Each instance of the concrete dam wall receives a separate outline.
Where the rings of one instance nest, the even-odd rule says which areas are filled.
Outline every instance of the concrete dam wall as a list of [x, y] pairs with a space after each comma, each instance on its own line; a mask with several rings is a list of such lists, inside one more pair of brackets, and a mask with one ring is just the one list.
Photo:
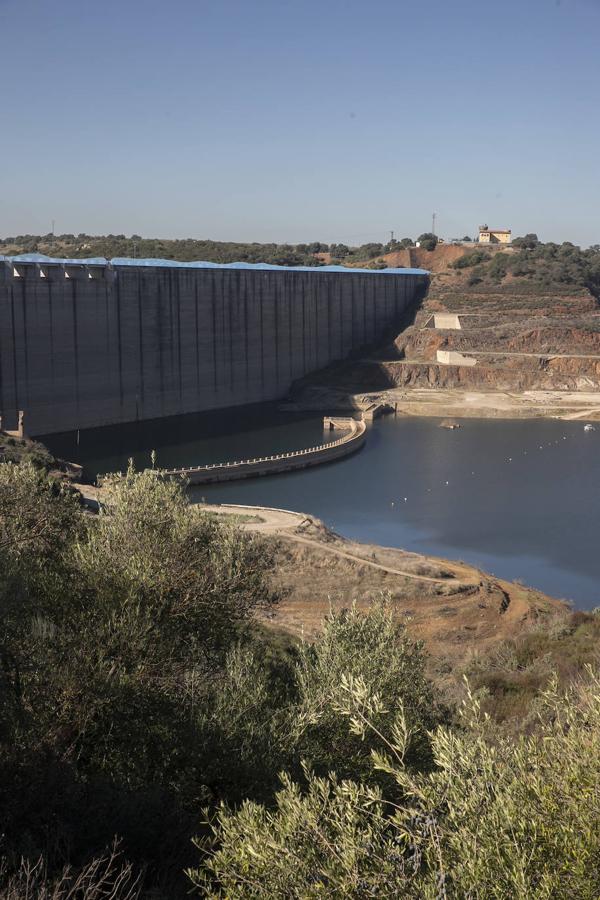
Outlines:
[[30, 256], [0, 259], [0, 409], [5, 429], [15, 427], [19, 410], [24, 410], [26, 433], [36, 435], [248, 404], [285, 397], [294, 380], [379, 340], [400, 321], [405, 310], [426, 293], [428, 274], [421, 270], [361, 270], [332, 267], [296, 269], [272, 266], [190, 264], [148, 260], [55, 260]]

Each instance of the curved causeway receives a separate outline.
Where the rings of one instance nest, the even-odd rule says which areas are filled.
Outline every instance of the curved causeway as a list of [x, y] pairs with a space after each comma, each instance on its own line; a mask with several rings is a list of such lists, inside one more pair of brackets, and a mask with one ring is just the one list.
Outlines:
[[[193, 467], [185, 467], [165, 470], [163, 474], [176, 478], [184, 478], [192, 485], [220, 482], [283, 473], [331, 462], [349, 455], [360, 449], [366, 440], [366, 422], [349, 418], [343, 421], [343, 425], [349, 429], [347, 434], [334, 441], [309, 448], [270, 456], [232, 462]], [[340, 426], [342, 420], [336, 419], [336, 427]]]

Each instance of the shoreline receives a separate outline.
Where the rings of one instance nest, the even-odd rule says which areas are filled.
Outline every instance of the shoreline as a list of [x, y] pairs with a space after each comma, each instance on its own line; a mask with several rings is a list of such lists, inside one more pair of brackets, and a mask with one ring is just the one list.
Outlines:
[[450, 418], [548, 419], [600, 421], [600, 392], [525, 391], [520, 393], [507, 391], [462, 391], [451, 388], [414, 388], [406, 390], [396, 388], [351, 394], [334, 389], [318, 388], [311, 396], [282, 406], [289, 410], [323, 412], [358, 412], [375, 402], [394, 407], [396, 415], [430, 418]]
[[333, 532], [319, 519], [312, 515], [278, 508], [225, 503], [196, 505], [199, 510], [228, 519], [245, 530], [277, 543], [277, 562], [273, 572], [274, 586], [283, 593], [279, 604], [263, 620], [267, 627], [283, 630], [298, 637], [311, 639], [319, 632], [323, 619], [330, 611], [348, 608], [354, 601], [360, 609], [367, 609], [382, 593], [387, 596], [394, 612], [414, 638], [423, 640], [428, 650], [430, 665], [442, 679], [447, 672], [471, 658], [544, 623], [566, 619], [572, 611], [569, 605], [534, 588], [491, 575], [469, 563], [394, 548], [355, 541]]

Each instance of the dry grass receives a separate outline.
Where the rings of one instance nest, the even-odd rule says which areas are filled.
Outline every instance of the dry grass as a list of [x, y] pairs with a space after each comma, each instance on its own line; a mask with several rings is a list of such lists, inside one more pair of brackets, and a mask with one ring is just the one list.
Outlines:
[[[565, 605], [519, 585], [491, 578], [467, 564], [425, 558], [398, 550], [363, 545], [330, 536], [327, 542], [308, 545], [298, 543], [282, 535], [277, 538], [277, 554], [273, 577], [274, 586], [283, 596], [277, 607], [269, 612], [268, 623], [270, 627], [283, 630], [293, 635], [311, 637], [320, 631], [322, 619], [330, 609], [348, 608], [355, 599], [359, 607], [366, 608], [383, 592], [389, 595], [397, 616], [403, 621], [412, 637], [423, 640], [430, 655], [430, 672], [442, 681], [453, 672], [462, 672], [471, 660], [494, 649], [504, 641], [516, 638], [524, 629], [567, 617], [571, 614]], [[439, 584], [392, 574], [370, 566], [369, 561], [395, 568], [447, 579]], [[337, 556], [328, 551], [329, 547], [339, 548], [365, 559], [365, 563]]]
[[138, 900], [142, 895], [142, 871], [135, 872], [130, 864], [124, 860], [116, 842], [110, 849], [78, 870], [69, 866], [64, 869], [61, 875], [54, 879], [49, 878], [43, 856], [33, 862], [23, 859], [17, 871], [11, 875], [7, 875], [5, 867], [0, 870], [0, 876], [5, 885], [0, 890], [0, 900]]

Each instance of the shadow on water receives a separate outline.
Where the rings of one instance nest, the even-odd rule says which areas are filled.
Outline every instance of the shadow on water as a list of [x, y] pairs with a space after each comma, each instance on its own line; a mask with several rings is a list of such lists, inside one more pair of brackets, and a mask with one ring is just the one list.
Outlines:
[[298, 449], [332, 439], [328, 434], [324, 436], [321, 415], [313, 413], [290, 413], [279, 411], [276, 404], [249, 406], [98, 428], [38, 437], [54, 455], [82, 465], [87, 476], [92, 478], [101, 473], [125, 470], [131, 457], [139, 470], [150, 466], [152, 450], [156, 452], [156, 465], [164, 468], [220, 462]]

